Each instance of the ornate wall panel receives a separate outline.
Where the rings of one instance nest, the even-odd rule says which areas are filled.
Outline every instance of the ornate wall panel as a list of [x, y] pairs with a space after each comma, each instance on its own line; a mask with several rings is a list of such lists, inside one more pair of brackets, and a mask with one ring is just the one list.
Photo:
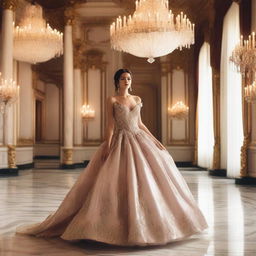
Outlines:
[[97, 68], [93, 67], [88, 69], [84, 74], [83, 79], [84, 77], [83, 85], [84, 83], [84, 104], [89, 105], [95, 110], [95, 119], [87, 122], [85, 122], [84, 129], [84, 145], [97, 145], [102, 142], [104, 138], [105, 110], [106, 88], [105, 84], [106, 82], [106, 73], [104, 69]]
[[[168, 82], [167, 83], [167, 103], [169, 107], [173, 106], [177, 101], [183, 101], [187, 105], [189, 105], [188, 98], [188, 79], [187, 75], [183, 69], [177, 68], [179, 69], [173, 69], [172, 72], [169, 72], [167, 78]], [[185, 145], [189, 144], [189, 117], [185, 120], [179, 120], [169, 119], [167, 123], [167, 130], [168, 134], [167, 145]]]
[[19, 62], [17, 70], [18, 82], [20, 86], [20, 97], [19, 99], [17, 120], [18, 124], [18, 146], [30, 146], [34, 144], [34, 120], [33, 116], [34, 112], [34, 99], [32, 83], [32, 76], [31, 65], [23, 62]]

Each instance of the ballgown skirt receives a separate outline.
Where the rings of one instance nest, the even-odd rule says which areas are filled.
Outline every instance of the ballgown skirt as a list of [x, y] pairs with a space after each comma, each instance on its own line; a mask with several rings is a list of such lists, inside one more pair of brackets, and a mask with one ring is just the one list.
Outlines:
[[88, 239], [116, 245], [123, 245], [128, 246], [137, 245], [141, 246], [165, 244], [169, 242], [182, 239], [207, 228], [207, 224], [190, 191], [169, 153], [165, 150], [160, 150], [155, 144], [147, 133], [142, 130], [134, 133], [122, 130], [114, 135], [111, 150], [107, 159], [103, 162], [102, 155], [105, 144], [104, 142], [94, 155], [86, 168], [81, 174], [55, 213], [49, 216], [43, 222], [18, 228], [17, 233], [34, 235], [40, 237], [52, 237], [59, 236], [63, 239], [71, 241], [75, 240]]

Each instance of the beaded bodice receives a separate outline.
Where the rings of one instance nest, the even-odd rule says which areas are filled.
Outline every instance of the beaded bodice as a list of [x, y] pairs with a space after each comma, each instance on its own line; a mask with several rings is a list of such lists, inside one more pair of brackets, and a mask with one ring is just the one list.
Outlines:
[[140, 115], [140, 110], [142, 106], [142, 103], [138, 103], [131, 109], [125, 105], [115, 102], [114, 105], [114, 110], [115, 128], [116, 132], [122, 130], [130, 131], [131, 132], [135, 132], [139, 131], [138, 122]]

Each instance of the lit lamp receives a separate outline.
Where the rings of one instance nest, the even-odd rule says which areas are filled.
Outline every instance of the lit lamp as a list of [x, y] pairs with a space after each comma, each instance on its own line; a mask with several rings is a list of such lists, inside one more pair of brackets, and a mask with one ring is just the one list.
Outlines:
[[171, 107], [168, 107], [168, 114], [171, 119], [177, 119], [179, 120], [186, 119], [188, 115], [189, 107], [185, 105], [182, 101], [178, 101], [176, 104]]
[[47, 61], [55, 57], [58, 57], [63, 54], [63, 33], [51, 28], [50, 26], [43, 17], [43, 11], [41, 6], [37, 4], [27, 4], [23, 14], [20, 21], [19, 26], [14, 27], [13, 36], [14, 43], [13, 47], [13, 51], [14, 59], [25, 62], [32, 63], [32, 64]]
[[91, 105], [83, 105], [81, 109], [81, 112], [83, 120], [88, 121], [93, 120], [95, 117], [95, 110], [94, 110], [89, 106]]
[[251, 71], [255, 72], [256, 70], [256, 41], [255, 32], [251, 32], [253, 34], [249, 35], [248, 40], [244, 40], [242, 35], [240, 41], [232, 52], [232, 57], [231, 55], [230, 60], [234, 63], [240, 73], [245, 74], [246, 71]]
[[138, 57], [147, 58], [149, 63], [154, 63], [154, 58], [166, 55], [178, 48], [182, 49], [183, 47], [188, 48], [194, 43], [194, 26], [183, 12], [176, 16], [169, 8], [169, 0], [135, 0], [135, 12], [127, 17], [125, 15], [122, 19], [120, 16], [110, 25], [110, 33], [111, 45], [113, 49], [129, 53]]
[[244, 89], [244, 96], [246, 101], [249, 102], [256, 103], [256, 79], [251, 85], [247, 85]]
[[3, 113], [4, 113], [5, 109], [5, 107], [13, 103], [18, 99], [19, 95], [19, 87], [14, 80], [10, 79], [3, 79], [0, 72], [0, 112]]

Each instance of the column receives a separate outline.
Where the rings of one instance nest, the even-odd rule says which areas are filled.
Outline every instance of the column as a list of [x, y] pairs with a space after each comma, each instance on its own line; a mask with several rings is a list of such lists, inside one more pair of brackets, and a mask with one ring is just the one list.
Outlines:
[[161, 127], [161, 140], [164, 145], [167, 145], [168, 136], [167, 131], [168, 116], [167, 109], [168, 109], [167, 96], [168, 79], [169, 67], [168, 63], [165, 61], [163, 61], [163, 56], [161, 59], [161, 118], [162, 122]]
[[82, 65], [82, 57], [85, 50], [85, 44], [82, 40], [78, 39], [74, 41], [74, 146], [82, 146], [83, 142], [83, 125], [81, 113], [81, 108], [84, 103], [83, 100], [83, 96], [82, 75], [81, 69]]
[[[3, 1], [2, 25], [2, 52], [1, 59], [2, 75], [4, 79], [13, 79], [13, 13], [15, 6], [16, 1], [8, 0]], [[12, 169], [16, 167], [16, 150], [15, 145], [16, 145], [15, 122], [15, 104], [5, 109], [4, 122], [4, 143], [8, 148], [8, 167]]]
[[64, 129], [63, 134], [64, 140], [62, 152], [62, 163], [64, 168], [73, 168], [73, 118], [74, 120], [73, 112], [74, 114], [73, 105], [73, 93], [74, 89], [73, 82], [73, 53], [72, 30], [72, 24], [73, 18], [72, 11], [70, 8], [65, 11], [66, 24], [64, 30], [64, 98], [63, 102], [64, 106], [64, 111], [63, 115], [64, 121]]

